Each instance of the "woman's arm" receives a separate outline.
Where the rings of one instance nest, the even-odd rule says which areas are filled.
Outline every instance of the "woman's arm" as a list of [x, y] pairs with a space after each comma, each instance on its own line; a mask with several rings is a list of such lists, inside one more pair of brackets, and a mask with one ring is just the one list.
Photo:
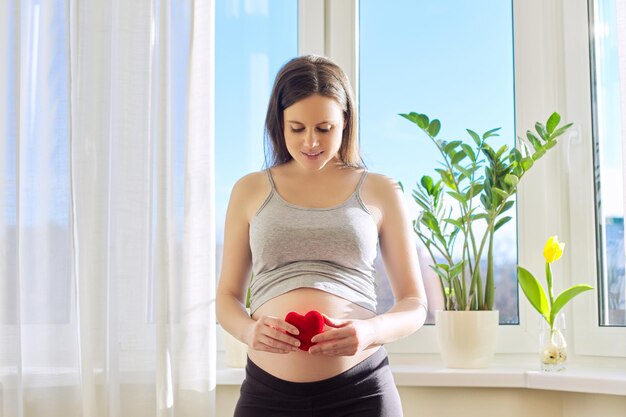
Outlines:
[[277, 353], [287, 353], [296, 349], [299, 342], [296, 338], [289, 336], [285, 332], [297, 334], [297, 328], [276, 317], [262, 317], [258, 321], [251, 318], [245, 308], [245, 300], [251, 274], [251, 255], [249, 241], [249, 228], [250, 208], [255, 205], [255, 198], [251, 197], [258, 193], [258, 188], [253, 174], [239, 180], [233, 188], [227, 212], [224, 233], [224, 241], [222, 267], [217, 292], [216, 307], [218, 320], [223, 328], [235, 337], [253, 349]]
[[388, 343], [410, 335], [424, 324], [427, 313], [427, 299], [420, 271], [412, 225], [405, 199], [400, 187], [394, 182], [386, 177], [370, 174], [368, 190], [368, 194], [372, 196], [376, 206], [380, 208], [381, 216], [379, 232], [380, 247], [390, 284], [396, 301], [393, 307], [385, 313], [367, 320], [335, 320], [327, 317], [326, 324], [335, 328], [314, 337], [311, 341], [320, 343], [309, 350], [313, 354], [352, 355], [370, 346]]
[[412, 223], [404, 195], [398, 184], [385, 177], [380, 193], [386, 195], [383, 199], [383, 215], [379, 235], [381, 251], [389, 280], [396, 302], [389, 311], [371, 320], [375, 328], [376, 339], [374, 344], [384, 344], [405, 337], [414, 332], [424, 324], [427, 313], [427, 298], [420, 270]]

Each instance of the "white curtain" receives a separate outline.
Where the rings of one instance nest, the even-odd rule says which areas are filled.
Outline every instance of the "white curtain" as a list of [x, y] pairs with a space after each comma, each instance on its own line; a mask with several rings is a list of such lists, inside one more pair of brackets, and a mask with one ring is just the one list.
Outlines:
[[0, 417], [212, 416], [215, 399], [215, 328], [214, 301], [215, 271], [213, 153], [213, 0], [3, 0], [0, 8]]

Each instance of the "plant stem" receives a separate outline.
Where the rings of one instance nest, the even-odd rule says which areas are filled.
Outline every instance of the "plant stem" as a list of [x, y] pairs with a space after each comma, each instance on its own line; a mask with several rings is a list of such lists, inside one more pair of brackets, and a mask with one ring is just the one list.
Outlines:
[[[553, 290], [553, 281], [551, 268], [551, 264], [548, 262], [546, 262], [546, 278], [548, 291], [549, 310], [551, 313], [554, 299]], [[553, 328], [555, 318], [552, 317], [552, 314], [549, 314], [550, 319], [549, 323], [551, 332]]]
[[[425, 129], [423, 129], [438, 149], [443, 158], [445, 165], [452, 176], [456, 192], [460, 192], [459, 183], [455, 174], [454, 176], [454, 169], [448, 156], [440, 145], [430, 133]], [[471, 231], [469, 215], [470, 212], [465, 205], [462, 203], [459, 205], [461, 213], [461, 218], [467, 218], [467, 224], [467, 229], [463, 229], [464, 237], [464, 245], [467, 242], [468, 230]], [[459, 299], [465, 300], [460, 304], [464, 304], [467, 299], [467, 293], [465, 273], [465, 269], [463, 267], [462, 274], [461, 288], [462, 294], [455, 294], [455, 298], [457, 299], [457, 306], [459, 303]], [[470, 190], [473, 190], [471, 180], [470, 182]], [[453, 261], [449, 262], [450, 266], [454, 265]], [[468, 258], [468, 263], [471, 269], [471, 263]]]
[[[436, 274], [440, 282], [441, 288], [443, 294], [445, 309], [447, 309], [448, 301], [448, 297], [446, 294], [445, 290], [445, 286], [443, 280], [439, 275], [440, 274]], [[418, 236], [428, 251], [433, 262], [436, 263], [436, 259], [434, 255], [434, 254], [430, 248], [426, 243], [425, 239], [424, 239], [422, 234], [418, 232]]]
[[489, 235], [489, 242], [487, 262], [487, 273], [485, 285], [485, 300], [486, 310], [493, 310], [494, 300], [495, 285], [494, 278], [493, 255], [493, 245], [494, 235], [493, 231], [488, 231]]

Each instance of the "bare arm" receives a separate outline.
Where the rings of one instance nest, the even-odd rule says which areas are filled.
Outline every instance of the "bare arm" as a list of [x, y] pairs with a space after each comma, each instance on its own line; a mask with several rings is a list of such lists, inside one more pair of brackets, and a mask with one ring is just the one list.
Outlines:
[[257, 321], [251, 318], [245, 308], [245, 300], [251, 274], [252, 260], [249, 243], [249, 222], [251, 202], [250, 196], [254, 194], [255, 185], [253, 180], [249, 177], [245, 177], [234, 186], [228, 208], [224, 232], [224, 246], [221, 272], [217, 292], [216, 306], [218, 320], [224, 329], [239, 340], [247, 344], [250, 348], [277, 353], [285, 353], [295, 350], [298, 340], [286, 334], [285, 332], [297, 333], [297, 329], [281, 319], [273, 317], [262, 317]]
[[381, 251], [396, 303], [388, 312], [371, 319], [376, 337], [373, 344], [384, 344], [405, 337], [414, 332], [424, 324], [427, 313], [427, 300], [419, 265], [411, 220], [403, 193], [397, 184], [391, 182], [383, 192], [388, 196], [384, 199], [383, 216], [379, 235]]

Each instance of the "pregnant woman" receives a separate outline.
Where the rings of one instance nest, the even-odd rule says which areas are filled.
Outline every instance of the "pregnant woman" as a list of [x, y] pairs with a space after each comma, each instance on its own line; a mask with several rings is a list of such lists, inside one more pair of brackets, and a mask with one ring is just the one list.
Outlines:
[[[411, 223], [400, 187], [390, 178], [366, 171], [358, 149], [356, 108], [348, 79], [342, 69], [329, 59], [316, 56], [303, 56], [290, 60], [276, 76], [266, 116], [267, 170], [243, 176], [233, 187], [225, 224], [223, 262], [217, 294], [217, 314], [222, 327], [249, 347], [245, 378], [235, 412], [236, 417], [281, 417], [317, 416], [402, 417], [402, 409], [383, 345], [411, 334], [423, 325], [427, 311], [426, 297], [419, 268]], [[374, 263], [379, 246], [395, 299], [394, 307], [377, 316]], [[289, 313], [304, 315], [310, 311], [323, 322], [323, 331], [312, 338], [310, 348], [300, 343], [298, 328], [285, 319]], [[244, 309], [248, 286], [250, 290], [250, 314]]]

